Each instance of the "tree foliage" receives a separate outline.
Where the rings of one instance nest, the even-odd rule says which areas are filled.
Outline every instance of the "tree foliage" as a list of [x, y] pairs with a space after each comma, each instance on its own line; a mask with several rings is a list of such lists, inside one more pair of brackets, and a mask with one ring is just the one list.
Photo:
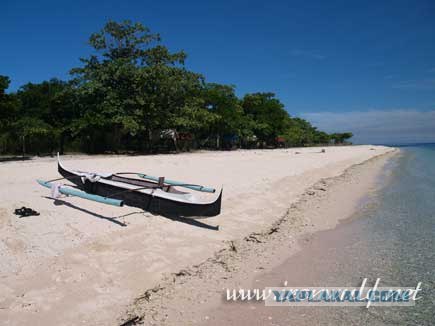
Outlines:
[[185, 67], [186, 53], [182, 51], [174, 52], [162, 44], [160, 36], [141, 24], [127, 20], [122, 22], [108, 21], [100, 31], [92, 34], [88, 41], [94, 52], [89, 56], [81, 59], [82, 66], [71, 69], [71, 80], [67, 82], [54, 79], [37, 84], [29, 83], [23, 86], [15, 93], [6, 94], [11, 79], [0, 75], [0, 152], [49, 152], [67, 149], [94, 152], [129, 150], [151, 151], [154, 144], [154, 135], [169, 129], [174, 129], [179, 133], [189, 134], [197, 146], [225, 147], [223, 141], [231, 139], [231, 146], [275, 146], [284, 139], [287, 146], [306, 146], [316, 144], [342, 144], [352, 137], [352, 133], [328, 134], [318, 130], [305, 120], [291, 117], [274, 93], [266, 92], [247, 94], [241, 98], [236, 95], [235, 86], [207, 82], [201, 74], [189, 70]]
[[275, 94], [271, 93], [256, 93], [245, 95], [242, 101], [242, 106], [246, 115], [252, 119], [253, 123], [252, 125], [254, 134], [263, 142], [270, 143], [279, 135], [285, 132], [289, 118], [288, 114], [284, 109], [284, 105], [279, 100], [275, 98]]
[[[96, 52], [88, 58], [82, 59], [83, 66], [72, 70], [76, 92], [79, 98], [80, 114], [74, 125], [76, 134], [95, 136], [95, 130], [112, 130], [110, 145], [116, 151], [120, 145], [122, 137], [126, 135], [134, 136], [140, 135], [149, 143], [149, 136], [155, 129], [163, 129], [171, 127], [175, 119], [191, 99], [200, 92], [203, 76], [186, 70], [183, 66], [186, 55], [183, 51], [171, 53], [165, 46], [160, 44], [160, 35], [151, 33], [149, 29], [138, 23], [134, 24], [130, 21], [119, 22], [109, 21], [101, 31], [91, 35], [89, 42]], [[95, 143], [95, 138], [90, 140]]]
[[350, 132], [346, 132], [344, 133], [334, 133], [330, 135], [330, 139], [335, 143], [333, 144], [345, 144], [349, 139], [353, 137], [353, 134]]

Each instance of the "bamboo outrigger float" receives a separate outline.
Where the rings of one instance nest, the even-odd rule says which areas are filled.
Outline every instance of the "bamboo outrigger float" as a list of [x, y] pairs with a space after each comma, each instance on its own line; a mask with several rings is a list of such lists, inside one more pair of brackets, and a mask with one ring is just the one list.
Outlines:
[[[214, 193], [215, 189], [198, 185], [185, 183], [172, 180], [166, 180], [162, 177], [158, 178], [141, 173], [116, 173], [112, 174], [94, 173], [68, 169], [62, 164], [58, 154], [58, 171], [63, 178], [50, 181], [44, 181], [38, 180], [39, 185], [53, 189], [57, 187], [56, 191], [62, 194], [75, 196], [86, 199], [106, 204], [118, 206], [126, 205], [140, 208], [146, 211], [168, 217], [199, 219], [218, 215], [221, 211], [222, 193], [222, 188], [217, 197], [210, 201], [202, 201], [196, 198], [192, 193], [179, 190], [175, 187], [180, 187], [192, 190], [205, 192]], [[56, 180], [66, 179], [75, 185], [77, 189], [54, 183]], [[133, 177], [126, 177], [123, 175], [130, 175]]]
[[[59, 191], [60, 193], [65, 195], [74, 196], [86, 199], [91, 200], [105, 204], [116, 206], [123, 206], [123, 201], [121, 200], [114, 199], [100, 196], [86, 193], [86, 192], [72, 188], [64, 186], [60, 186]], [[36, 180], [40, 185], [45, 187], [47, 188], [51, 188], [55, 185], [54, 184], [50, 182], [40, 180]]]

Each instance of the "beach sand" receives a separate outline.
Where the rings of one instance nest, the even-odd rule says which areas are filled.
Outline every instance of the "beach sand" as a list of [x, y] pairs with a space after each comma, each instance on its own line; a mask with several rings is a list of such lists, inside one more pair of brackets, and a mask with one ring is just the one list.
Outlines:
[[[252, 246], [265, 243], [277, 246], [270, 237], [285, 239], [288, 253], [299, 249], [295, 236], [335, 227], [340, 219], [351, 214], [358, 202], [375, 184], [376, 177], [388, 156], [363, 164], [365, 173], [344, 172], [351, 167], [394, 150], [388, 147], [374, 146], [326, 147], [326, 153], [321, 153], [319, 148], [189, 153], [174, 155], [132, 156], [66, 156], [62, 159], [67, 167], [103, 172], [137, 171], [219, 188], [224, 185], [222, 214], [195, 224], [174, 221], [129, 207], [118, 208], [70, 197], [55, 201], [49, 198], [49, 190], [36, 185], [35, 178], [52, 179], [58, 177], [55, 159], [39, 159], [23, 162], [0, 163], [0, 181], [3, 186], [0, 192], [0, 324], [5, 325], [113, 325], [150, 311], [143, 322], [180, 324], [180, 317], [184, 321], [201, 322], [201, 315], [194, 315], [199, 305], [204, 312], [219, 304], [222, 296], [222, 280], [231, 280], [225, 284], [241, 284], [236, 275], [241, 271], [236, 262], [242, 262], [246, 268], [259, 261], [264, 269], [282, 262], [282, 254], [272, 255], [269, 249], [262, 251], [256, 247], [254, 256]], [[295, 203], [305, 202], [315, 206], [315, 198], [329, 197], [329, 193], [336, 194], [323, 203], [323, 211], [303, 215]], [[12, 212], [22, 206], [30, 207], [40, 212], [40, 216], [18, 218]], [[208, 286], [216, 292], [215, 299], [198, 301], [198, 293], [204, 293]], [[168, 296], [175, 291], [178, 304], [169, 305]], [[344, 191], [338, 186], [340, 179], [351, 186]], [[248, 285], [252, 277], [252, 268], [245, 280]]]

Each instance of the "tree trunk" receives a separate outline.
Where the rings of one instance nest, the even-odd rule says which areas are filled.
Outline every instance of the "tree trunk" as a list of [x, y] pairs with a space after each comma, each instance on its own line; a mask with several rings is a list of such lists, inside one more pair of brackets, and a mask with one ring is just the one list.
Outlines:
[[173, 141], [175, 149], [175, 152], [178, 153], [179, 149], [178, 151], [177, 138], [175, 137], [174, 136]]
[[121, 131], [119, 126], [115, 125], [113, 131], [113, 144], [112, 142], [113, 147], [113, 151], [117, 154], [119, 153], [121, 142]]
[[23, 134], [22, 139], [22, 157], [24, 158], [26, 150], [25, 141], [25, 137]]
[[151, 129], [148, 129], [147, 134], [147, 151], [150, 152], [151, 152], [152, 148], [152, 133]]
[[62, 132], [60, 136], [59, 151], [62, 156], [64, 153], [64, 148], [65, 138], [65, 134], [63, 133]]

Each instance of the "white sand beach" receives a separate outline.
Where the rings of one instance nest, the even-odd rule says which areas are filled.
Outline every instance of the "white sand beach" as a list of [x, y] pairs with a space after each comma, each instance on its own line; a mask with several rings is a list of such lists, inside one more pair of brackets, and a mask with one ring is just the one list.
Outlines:
[[[325, 153], [321, 153], [321, 148], [298, 148], [274, 150], [244, 150], [228, 152], [202, 152], [171, 155], [135, 156], [63, 156], [65, 166], [79, 169], [103, 172], [137, 171], [219, 188], [224, 185], [222, 213], [218, 216], [190, 224], [143, 212], [136, 208], [107, 206], [78, 198], [68, 197], [55, 202], [50, 196], [50, 191], [38, 185], [36, 179], [52, 179], [59, 177], [55, 158], [42, 158], [29, 161], [0, 163], [0, 236], [0, 324], [5, 325], [119, 325], [136, 298], [143, 295], [144, 291], [158, 285], [161, 279], [190, 266], [199, 264], [223, 248], [228, 247], [228, 241], [241, 239], [253, 232], [260, 232], [284, 216], [292, 205], [311, 186], [323, 179], [339, 176], [350, 167], [394, 150], [387, 146], [353, 146], [327, 147]], [[331, 214], [338, 206], [353, 207], [370, 186], [363, 178], [353, 184], [358, 196], [349, 196], [348, 202], [345, 194], [329, 206], [330, 214], [314, 217], [306, 231], [312, 232], [334, 227], [339, 221], [338, 215]], [[23, 206], [30, 207], [40, 212], [39, 216], [18, 218], [12, 211]]]

